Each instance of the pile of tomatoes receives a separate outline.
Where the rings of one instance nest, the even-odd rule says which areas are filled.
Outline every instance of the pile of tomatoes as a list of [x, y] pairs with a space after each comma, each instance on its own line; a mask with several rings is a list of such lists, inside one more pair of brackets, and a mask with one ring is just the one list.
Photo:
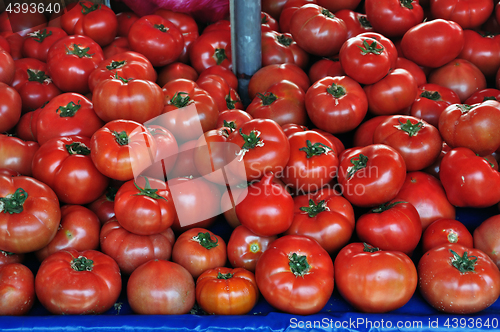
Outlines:
[[[0, 294], [0, 315], [26, 315], [37, 300], [52, 314], [99, 314], [110, 310], [124, 292], [133, 311], [139, 314], [187, 314], [196, 304], [208, 314], [239, 315], [250, 312], [261, 296], [279, 311], [304, 315], [320, 312], [336, 289], [350, 305], [362, 312], [389, 312], [404, 306], [417, 291], [439, 312], [474, 314], [492, 305], [500, 295], [500, 215], [479, 221], [473, 230], [456, 220], [456, 208], [492, 208], [500, 203], [500, 89], [500, 4], [489, 0], [262, 0], [262, 66], [249, 81], [248, 92], [251, 102], [244, 106], [238, 93], [238, 79], [232, 71], [231, 26], [227, 19], [208, 24], [195, 21], [190, 15], [162, 8], [143, 18], [126, 9], [117, 13], [102, 4], [81, 0], [48, 19], [44, 13], [6, 11], [0, 15]], [[225, 239], [212, 226], [223, 222], [232, 231]], [[36, 268], [27, 268], [24, 259], [37, 259]]]

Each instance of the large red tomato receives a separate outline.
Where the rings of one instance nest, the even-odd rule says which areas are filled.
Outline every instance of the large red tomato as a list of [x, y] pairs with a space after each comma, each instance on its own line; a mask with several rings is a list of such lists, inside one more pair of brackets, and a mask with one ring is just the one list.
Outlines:
[[369, 22], [373, 26], [374, 30], [388, 37], [394, 38], [403, 36], [407, 30], [420, 23], [424, 17], [424, 13], [423, 9], [420, 5], [418, 0], [385, 0], [381, 1], [373, 0], [365, 0], [365, 11]]
[[[422, 252], [424, 253], [435, 247], [451, 243], [457, 243], [469, 248], [474, 248], [474, 243], [473, 236], [469, 231], [464, 224], [457, 220], [445, 218], [441, 218], [434, 221], [426, 228], [422, 235]], [[476, 248], [487, 252], [484, 247], [480, 247], [479, 242]]]
[[29, 34], [25, 38], [22, 47], [22, 52], [25, 57], [30, 58], [34, 58], [45, 62], [47, 59], [47, 55], [50, 48], [55, 42], [62, 38], [67, 36], [67, 33], [63, 29], [56, 27], [47, 27]]
[[190, 62], [194, 69], [199, 73], [212, 66], [222, 66], [228, 69], [232, 70], [231, 35], [229, 30], [219, 30], [217, 31], [203, 32], [191, 45], [189, 53]]
[[464, 46], [461, 52], [458, 56], [458, 58], [466, 59], [478, 67], [485, 76], [485, 77], [490, 78], [494, 77], [500, 67], [500, 36], [491, 33], [471, 30], [464, 30]]
[[473, 235], [473, 244], [474, 248], [481, 250], [487, 254], [499, 268], [500, 264], [500, 244], [499, 240], [500, 220], [500, 215], [495, 215], [485, 220], [474, 230]]
[[22, 100], [20, 95], [15, 89], [8, 85], [0, 82], [0, 133], [6, 132], [14, 128], [20, 119], [21, 115], [22, 105]]
[[472, 29], [479, 28], [490, 16], [493, 12], [495, 6], [494, 1], [486, 0], [430, 0], [430, 12], [434, 18], [445, 19], [456, 22], [464, 29]]
[[15, 66], [13, 57], [8, 52], [3, 49], [0, 49], [0, 82], [7, 84], [11, 84], [14, 78], [15, 72]]
[[23, 175], [30, 176], [32, 175], [32, 161], [34, 155], [39, 148], [39, 144], [37, 142], [29, 141], [24, 141], [18, 138], [11, 136], [0, 134], [0, 168], [7, 169], [17, 172]]
[[287, 33], [281, 33], [274, 31], [267, 31], [262, 33], [262, 39], [261, 43], [262, 47], [262, 66], [266, 66], [271, 64], [294, 63], [304, 69], [307, 67], [309, 60], [309, 54], [299, 46], [293, 38], [291, 34]]
[[5, 316], [22, 315], [27, 314], [35, 303], [35, 279], [32, 271], [24, 265], [19, 263], [10, 263], [12, 264], [0, 265], [0, 316]]

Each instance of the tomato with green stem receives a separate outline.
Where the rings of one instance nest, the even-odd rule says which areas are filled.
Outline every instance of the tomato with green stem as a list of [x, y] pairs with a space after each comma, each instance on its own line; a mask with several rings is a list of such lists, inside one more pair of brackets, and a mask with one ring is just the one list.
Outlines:
[[[472, 248], [474, 247], [473, 235], [469, 231], [463, 223], [455, 219], [442, 218], [434, 221], [426, 228], [422, 235], [422, 252], [426, 252], [432, 248], [451, 243], [458, 243], [465, 247]], [[480, 249], [486, 252], [483, 248], [476, 246], [477, 249]]]

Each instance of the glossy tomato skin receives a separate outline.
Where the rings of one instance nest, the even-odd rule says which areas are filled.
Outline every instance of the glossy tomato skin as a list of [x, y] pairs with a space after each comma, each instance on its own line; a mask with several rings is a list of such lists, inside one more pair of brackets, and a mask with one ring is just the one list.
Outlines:
[[138, 15], [131, 11], [122, 11], [124, 12], [116, 13], [117, 22], [118, 20], [117, 36], [122, 37], [127, 37], [131, 26], [139, 17]]
[[[474, 248], [473, 236], [469, 231], [464, 224], [457, 220], [445, 218], [441, 218], [431, 223], [425, 230], [422, 235], [422, 252], [426, 252], [432, 248], [451, 243], [458, 243], [465, 247], [470, 248]], [[476, 248], [487, 252], [483, 248], [476, 246]]]
[[500, 201], [500, 173], [484, 158], [476, 155], [472, 150], [462, 147], [453, 149], [444, 156], [441, 162], [440, 169], [440, 179], [446, 192], [448, 199], [452, 205], [462, 207], [487, 207], [496, 204]]
[[103, 48], [103, 51], [104, 59], [108, 59], [114, 56], [125, 52], [132, 51], [129, 44], [128, 39], [125, 37], [116, 37], [113, 42], [107, 46]]
[[221, 112], [227, 109], [243, 109], [244, 107], [238, 94], [233, 88], [231, 88], [227, 82], [222, 76], [214, 74], [206, 75], [196, 81], [199, 87], [208, 92], [217, 104], [218, 111]]
[[343, 20], [346, 25], [347, 31], [347, 39], [357, 36], [359, 34], [366, 32], [373, 32], [374, 30], [367, 18], [368, 15], [354, 11], [355, 8], [351, 9], [346, 8], [342, 8], [337, 11], [333, 11], [335, 16]]
[[486, 32], [470, 30], [466, 29], [464, 32], [464, 46], [458, 57], [468, 60], [479, 68], [486, 78], [494, 78], [500, 66], [500, 37]]
[[495, 6], [494, 2], [486, 0], [479, 0], [475, 1], [471, 0], [430, 0], [430, 12], [434, 18], [438, 18], [445, 19], [456, 22], [464, 29], [472, 29], [479, 28], [490, 16], [493, 12]]
[[60, 201], [69, 204], [89, 204], [103, 194], [109, 183], [109, 179], [100, 172], [95, 166], [90, 156], [90, 139], [82, 136], [69, 136], [67, 137], [53, 138], [45, 143], [38, 149], [33, 158], [32, 166], [33, 170], [33, 177], [45, 183], [51, 187], [57, 195]]
[[13, 58], [8, 52], [3, 49], [0, 49], [0, 64], [1, 62], [0, 69], [0, 82], [10, 85], [14, 79], [15, 71], [14, 59]]
[[0, 168], [6, 168], [18, 172], [23, 175], [30, 176], [32, 175], [32, 164], [33, 156], [40, 147], [38, 143], [33, 141], [24, 141], [16, 137], [0, 134]]
[[342, 67], [338, 58], [334, 58], [333, 60], [324, 58], [314, 62], [310, 67], [308, 72], [308, 76], [312, 84], [313, 84], [323, 78], [330, 76], [332, 77], [337, 76], [345, 76], [345, 73]]
[[279, 31], [286, 33], [290, 33], [290, 26], [291, 18], [297, 9], [304, 5], [309, 4], [315, 4], [318, 2], [315, 0], [288, 0], [283, 6], [279, 16], [278, 22], [280, 27]]
[[497, 267], [500, 266], [500, 258], [498, 253], [498, 249], [500, 244], [498, 240], [499, 239], [498, 235], [499, 231], [500, 218], [499, 215], [495, 215], [483, 221], [478, 227], [474, 229], [473, 236], [473, 242], [474, 248], [481, 250], [487, 254], [493, 261]]
[[418, 88], [419, 87], [427, 83], [427, 80], [426, 73], [422, 68], [412, 61], [403, 57], [399, 54], [397, 55], [399, 55], [397, 59], [395, 68], [401, 68], [406, 70], [412, 74], [412, 75], [415, 79], [417, 83]]
[[[271, 245], [261, 257], [257, 263], [255, 275], [258, 287], [266, 301], [278, 310], [292, 314], [308, 315], [319, 312], [324, 307], [331, 296], [334, 288], [334, 273], [333, 262], [328, 254], [316, 241], [304, 236], [294, 235], [286, 235], [272, 242]], [[291, 270], [290, 265], [300, 259], [303, 263], [300, 268]]]
[[338, 290], [344, 299], [360, 311], [371, 313], [380, 313], [392, 311], [405, 305], [413, 295], [416, 289], [418, 280], [417, 271], [413, 262], [407, 255], [399, 251], [384, 251], [364, 243], [354, 242], [344, 247], [335, 258], [335, 279]]
[[481, 90], [477, 91], [470, 96], [464, 103], [470, 105], [479, 103], [483, 102], [487, 100], [493, 100], [500, 101], [500, 90], [493, 88], [488, 88]]
[[[11, 177], [3, 175], [0, 178], [0, 196], [4, 203], [3, 212], [0, 216], [0, 223], [2, 231], [0, 234], [0, 250], [16, 253], [26, 253], [41, 249], [49, 243], [55, 235], [61, 218], [61, 213], [57, 197], [53, 190], [47, 185], [33, 178], [24, 176]], [[8, 201], [5, 197], [9, 195], [13, 195]], [[23, 209], [20, 211], [16, 206], [23, 206]], [[12, 206], [13, 200], [16, 205]]]
[[198, 277], [196, 284], [196, 299], [202, 310], [209, 314], [222, 315], [243, 315], [248, 313], [255, 305], [259, 297], [259, 292], [254, 274], [251, 272], [242, 268], [237, 268], [233, 269], [225, 267], [218, 267], [206, 271]]
[[153, 66], [163, 66], [171, 63], [177, 61], [183, 50], [184, 44], [184, 40], [181, 32], [175, 24], [168, 20], [158, 15], [147, 15], [138, 19], [131, 27], [129, 31], [128, 38], [129, 43], [132, 50], [140, 53], [146, 56]]
[[192, 44], [189, 53], [189, 57], [191, 65], [199, 74], [206, 69], [216, 65], [222, 66], [228, 69], [232, 70], [231, 37], [229, 30], [221, 30], [217, 31], [204, 31]]
[[422, 227], [418, 212], [412, 204], [398, 199], [392, 201], [382, 205], [360, 216], [356, 222], [356, 233], [361, 241], [368, 243], [382, 250], [395, 251], [400, 251], [410, 256], [412, 255], [420, 240], [422, 232]]
[[203, 228], [193, 228], [186, 231], [179, 236], [174, 244], [172, 252], [172, 261], [179, 264], [188, 270], [191, 275], [196, 279], [206, 270], [217, 267], [225, 266], [227, 258], [226, 244], [221, 237]]
[[195, 283], [193, 278], [187, 270], [180, 265], [163, 259], [153, 259], [139, 266], [131, 275], [127, 284], [127, 299], [133, 311], [138, 314], [145, 315], [152, 315], [156, 314], [165, 315], [174, 315], [187, 314], [192, 308], [195, 302]]
[[171, 257], [172, 247], [175, 240], [174, 234], [171, 228], [159, 233], [145, 236], [132, 233], [123, 228], [115, 217], [107, 221], [102, 227], [100, 233], [100, 240], [99, 240], [101, 251], [111, 257], [116, 261], [120, 268], [122, 274], [129, 275], [138, 267], [150, 260], [157, 259], [169, 260]]
[[239, 130], [240, 126], [254, 118], [246, 111], [239, 109], [235, 109], [233, 110], [225, 110], [219, 113], [219, 116], [217, 122], [216, 128], [218, 128], [229, 125], [229, 127], [235, 130]]
[[197, 80], [199, 75], [193, 67], [184, 63], [180, 62], [175, 62], [161, 68], [158, 72], [158, 77], [156, 81], [159, 86], [163, 86], [170, 81], [179, 78], [183, 78], [195, 81]]
[[307, 91], [305, 97], [305, 104], [308, 116], [315, 126], [330, 133], [335, 134], [343, 133], [354, 129], [362, 122], [368, 110], [368, 101], [365, 93], [359, 84], [353, 79], [348, 76], [338, 76], [336, 77], [325, 77], [314, 83]]
[[172, 133], [163, 127], [156, 125], [146, 125], [146, 127], [153, 137], [156, 143], [157, 149], [156, 155], [154, 159], [154, 163], [141, 173], [143, 175], [153, 177], [160, 179], [165, 179], [165, 175], [171, 172], [177, 160], [179, 149], [177, 141]]
[[424, 13], [423, 9], [420, 5], [418, 0], [407, 1], [403, 2], [399, 0], [386, 0], [384, 1], [368, 0], [365, 3], [365, 11], [368, 19], [374, 30], [390, 38], [394, 38], [403, 36], [407, 30], [414, 26], [422, 21], [424, 17]]
[[274, 31], [267, 31], [262, 33], [262, 66], [266, 66], [271, 64], [294, 63], [304, 69], [307, 67], [309, 60], [309, 54], [296, 43], [291, 34], [287, 33], [281, 33]]
[[98, 251], [93, 250], [79, 251], [72, 249], [57, 252], [51, 255], [42, 262], [35, 279], [35, 288], [37, 297], [45, 308], [54, 314], [99, 314], [108, 310], [116, 303], [121, 291], [122, 281], [118, 265], [112, 258]]
[[390, 115], [380, 115], [369, 119], [361, 123], [356, 129], [354, 133], [353, 140], [353, 147], [362, 147], [368, 145], [373, 144], [373, 135], [374, 131], [378, 125], [388, 119]]
[[4, 83], [0, 83], [0, 119], [2, 120], [0, 124], [0, 132], [6, 132], [10, 130], [15, 127], [21, 116], [22, 104], [22, 100], [20, 95], [15, 89]]
[[417, 24], [406, 32], [401, 41], [401, 48], [405, 57], [410, 60], [421, 66], [433, 68], [441, 67], [454, 59], [459, 55], [463, 48], [465, 42], [463, 29], [456, 22], [440, 19], [436, 19]]
[[277, 236], [258, 236], [243, 225], [238, 225], [232, 232], [229, 240], [227, 244], [227, 251], [229, 263], [235, 268], [243, 268], [252, 272], [255, 272], [256, 265], [259, 259], [273, 241], [277, 239]]
[[[426, 301], [437, 310], [452, 314], [470, 314], [478, 312], [488, 307], [496, 301], [500, 294], [500, 273], [494, 262], [482, 251], [478, 249], [467, 248], [459, 244], [449, 244], [437, 247], [426, 252], [418, 262], [419, 282], [419, 290]], [[459, 258], [463, 258], [467, 252], [467, 260], [472, 261], [476, 260], [475, 263], [463, 263], [471, 266], [472, 270], [460, 270], [453, 265], [459, 263]]]
[[348, 149], [344, 151], [340, 157], [340, 164], [338, 174], [338, 181], [342, 190], [342, 194], [348, 199], [351, 204], [362, 207], [372, 207], [387, 202], [396, 197], [404, 182], [406, 174], [406, 166], [402, 157], [397, 151], [388, 146], [380, 144], [374, 144], [363, 147]]
[[40, 262], [55, 252], [69, 248], [75, 249], [79, 251], [90, 250], [97, 250], [99, 246], [99, 242], [100, 222], [96, 214], [87, 208], [80, 205], [65, 205], [61, 207], [61, 222], [55, 237], [47, 246], [35, 252], [36, 256]]
[[96, 214], [100, 221], [101, 225], [102, 225], [111, 218], [115, 216], [114, 209], [114, 200], [116, 193], [118, 189], [114, 186], [109, 186], [105, 191], [99, 198], [87, 205], [88, 208]]
[[90, 38], [82, 35], [74, 35], [63, 37], [53, 44], [48, 53], [47, 58], [48, 73], [57, 87], [64, 92], [74, 92], [84, 94], [89, 92], [88, 79], [92, 71], [97, 68], [100, 62], [104, 60], [103, 52], [100, 46]]
[[35, 303], [35, 279], [32, 271], [24, 265], [19, 263], [13, 263], [5, 265], [0, 265], [0, 316], [18, 316], [27, 314]]

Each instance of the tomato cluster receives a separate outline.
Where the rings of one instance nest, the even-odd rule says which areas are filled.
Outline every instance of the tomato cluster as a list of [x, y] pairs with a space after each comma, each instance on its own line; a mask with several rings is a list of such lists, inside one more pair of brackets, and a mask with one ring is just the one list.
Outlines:
[[[500, 38], [500, 4], [489, 0], [340, 0], [262, 0], [262, 67], [248, 81], [249, 105], [244, 105], [239, 95], [238, 79], [232, 71], [231, 28], [229, 19], [203, 25], [188, 14], [162, 9], [141, 17], [130, 11], [115, 12], [105, 5], [80, 0], [49, 20], [42, 14], [0, 13], [0, 295], [0, 315], [20, 315], [28, 313], [36, 299], [52, 314], [99, 314], [110, 310], [124, 290], [132, 310], [139, 314], [187, 314], [196, 303], [207, 314], [238, 315], [249, 313], [261, 297], [279, 311], [306, 316], [321, 311], [336, 290], [352, 307], [361, 312], [385, 313], [404, 306], [417, 291], [438, 311], [462, 314], [476, 313], [492, 305], [500, 295], [500, 219], [498, 214], [469, 228], [456, 219], [457, 208], [490, 208], [500, 204]], [[23, 264], [25, 259], [37, 259], [35, 274]], [[217, 234], [217, 224], [232, 231], [228, 234]]]

